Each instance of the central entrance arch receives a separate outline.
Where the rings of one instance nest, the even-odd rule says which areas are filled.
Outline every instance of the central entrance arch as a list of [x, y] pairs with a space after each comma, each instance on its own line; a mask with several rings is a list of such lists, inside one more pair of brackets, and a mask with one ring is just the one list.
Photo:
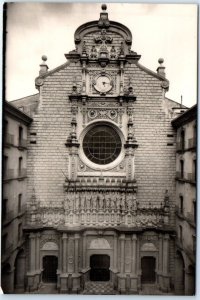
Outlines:
[[48, 283], [56, 283], [57, 281], [57, 274], [58, 262], [58, 258], [55, 256], [52, 255], [48, 255], [43, 257], [43, 269], [42, 278], [43, 282]]
[[151, 256], [143, 256], [141, 260], [141, 267], [142, 271], [141, 282], [144, 283], [155, 283], [156, 277], [155, 275], [156, 261], [155, 257]]
[[110, 269], [109, 271], [110, 263], [110, 256], [108, 255], [95, 255], [97, 254], [90, 256], [90, 269], [91, 267], [90, 274], [90, 280], [93, 281], [109, 281], [110, 279]]

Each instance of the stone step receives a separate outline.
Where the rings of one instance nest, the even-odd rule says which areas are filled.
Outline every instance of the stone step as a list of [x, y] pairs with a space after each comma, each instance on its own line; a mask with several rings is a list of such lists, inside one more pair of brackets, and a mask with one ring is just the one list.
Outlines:
[[119, 294], [113, 288], [113, 284], [110, 282], [106, 282], [96, 281], [98, 282], [92, 281], [90, 281], [85, 284], [85, 288], [83, 292], [83, 294], [88, 295], [114, 295]]

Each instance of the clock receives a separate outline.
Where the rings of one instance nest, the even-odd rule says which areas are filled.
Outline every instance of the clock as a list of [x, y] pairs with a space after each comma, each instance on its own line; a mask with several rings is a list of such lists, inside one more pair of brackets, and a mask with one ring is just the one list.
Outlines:
[[109, 92], [112, 88], [113, 87], [111, 79], [106, 75], [101, 75], [97, 77], [94, 83], [94, 88], [99, 92], [103, 94]]

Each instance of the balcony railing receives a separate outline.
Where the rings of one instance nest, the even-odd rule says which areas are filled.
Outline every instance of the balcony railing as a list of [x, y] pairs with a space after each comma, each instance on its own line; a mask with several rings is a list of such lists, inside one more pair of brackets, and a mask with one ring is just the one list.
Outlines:
[[4, 170], [3, 174], [3, 178], [4, 180], [13, 179], [14, 177], [14, 169], [8, 169]]
[[27, 169], [23, 168], [24, 169], [19, 169], [18, 172], [18, 178], [22, 178], [27, 176]]
[[190, 223], [195, 226], [196, 221], [195, 218], [194, 214], [192, 213], [187, 213], [187, 218]]
[[3, 244], [2, 251], [2, 261], [6, 260], [11, 254], [13, 250], [14, 245], [12, 244], [14, 243], [10, 243], [5, 246]]
[[24, 139], [20, 139], [18, 143], [18, 146], [21, 148], [27, 148], [27, 140]]
[[189, 139], [188, 140], [188, 148], [195, 148], [196, 146], [196, 139], [195, 138], [191, 138]]
[[194, 173], [187, 173], [187, 179], [192, 182], [196, 182], [196, 177]]
[[9, 222], [11, 222], [14, 218], [14, 212], [15, 211], [11, 210], [9, 211], [4, 214], [3, 214], [2, 218], [3, 224], [4, 225]]
[[181, 142], [177, 142], [176, 145], [176, 150], [179, 151], [184, 151], [185, 147], [185, 145]]
[[179, 179], [184, 179], [182, 180], [186, 179], [186, 173], [185, 172], [181, 173], [182, 172], [178, 171], [176, 173], [176, 178]]
[[14, 144], [14, 135], [12, 135], [8, 133], [7, 132], [4, 136], [4, 142], [6, 146], [9, 146]]

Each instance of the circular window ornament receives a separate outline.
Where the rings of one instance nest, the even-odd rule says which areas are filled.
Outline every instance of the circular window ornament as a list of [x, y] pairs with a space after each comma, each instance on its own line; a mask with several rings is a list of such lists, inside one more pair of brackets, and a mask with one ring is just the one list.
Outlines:
[[119, 156], [121, 152], [122, 146], [122, 142], [120, 137], [118, 133], [113, 127], [106, 124], [102, 125], [97, 125], [91, 128], [85, 135], [83, 139], [83, 151], [88, 160], [95, 164], [100, 165], [107, 165], [115, 161]]

